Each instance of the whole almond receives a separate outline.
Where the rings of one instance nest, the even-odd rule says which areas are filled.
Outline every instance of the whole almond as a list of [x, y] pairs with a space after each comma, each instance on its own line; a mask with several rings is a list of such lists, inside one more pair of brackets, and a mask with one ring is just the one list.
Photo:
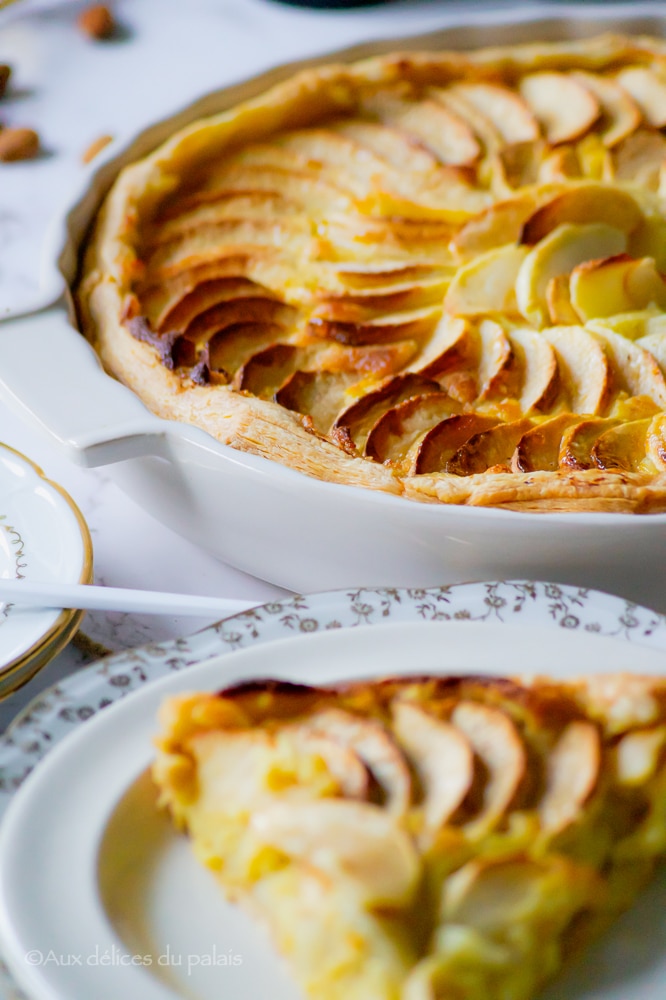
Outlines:
[[27, 128], [7, 128], [0, 131], [0, 161], [6, 162], [33, 159], [39, 151], [39, 136], [34, 130]]
[[77, 20], [77, 23], [80, 30], [89, 37], [98, 40], [108, 39], [113, 33], [115, 29], [115, 22], [112, 14], [108, 7], [102, 4], [96, 4], [85, 9], [81, 12]]
[[0, 98], [4, 95], [11, 73], [11, 67], [6, 64], [0, 64]]
[[102, 135], [96, 139], [90, 144], [82, 155], [82, 160], [84, 163], [88, 163], [92, 161], [109, 143], [113, 141], [113, 137], [109, 135]]

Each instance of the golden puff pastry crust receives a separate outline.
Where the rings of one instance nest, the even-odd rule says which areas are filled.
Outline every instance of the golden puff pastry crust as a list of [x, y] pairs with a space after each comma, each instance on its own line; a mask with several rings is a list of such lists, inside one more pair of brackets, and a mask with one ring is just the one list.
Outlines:
[[197, 425], [230, 446], [268, 458], [323, 480], [361, 486], [425, 502], [507, 507], [525, 511], [666, 511], [666, 135], [666, 45], [657, 39], [605, 36], [591, 40], [467, 52], [407, 52], [305, 70], [253, 100], [185, 127], [145, 159], [122, 170], [101, 209], [85, 254], [76, 296], [81, 322], [107, 369], [136, 392], [157, 415]]
[[213, 694], [185, 694], [168, 699], [162, 706], [153, 777], [176, 824], [189, 833], [196, 856], [214, 872], [229, 899], [240, 902], [265, 924], [304, 994], [320, 1000], [496, 1000], [532, 1000], [561, 967], [631, 904], [666, 850], [666, 681], [620, 673], [571, 681], [444, 676], [401, 677], [320, 688], [269, 680], [242, 684]]

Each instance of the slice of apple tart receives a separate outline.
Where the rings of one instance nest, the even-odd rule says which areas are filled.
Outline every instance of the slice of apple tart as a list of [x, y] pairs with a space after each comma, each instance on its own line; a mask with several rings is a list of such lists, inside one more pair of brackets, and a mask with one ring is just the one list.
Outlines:
[[224, 442], [326, 480], [368, 487], [423, 501], [552, 510], [661, 511], [666, 509], [666, 185], [666, 47], [662, 41], [605, 36], [594, 40], [459, 53], [405, 52], [351, 64], [309, 68], [258, 97], [181, 130], [149, 157], [122, 170], [106, 200], [88, 246], [76, 295], [82, 324], [109, 371], [133, 388], [156, 414], [196, 424]]
[[321, 689], [274, 681], [241, 684], [215, 694], [181, 695], [163, 703], [154, 778], [177, 825], [188, 831], [198, 858], [213, 870], [229, 899], [243, 904], [265, 924], [305, 995], [323, 1000], [528, 1000], [632, 902], [666, 849], [666, 681], [627, 675], [608, 675], [567, 682], [469, 677], [394, 678]]

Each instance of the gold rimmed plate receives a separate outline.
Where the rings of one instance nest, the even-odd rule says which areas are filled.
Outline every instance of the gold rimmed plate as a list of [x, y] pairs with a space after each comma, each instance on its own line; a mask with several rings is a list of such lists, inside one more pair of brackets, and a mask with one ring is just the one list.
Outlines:
[[[89, 583], [92, 579], [92, 544], [86, 523], [75, 503], [62, 488], [45, 477], [41, 469], [27, 458], [7, 445], [0, 444], [0, 578], [69, 583]], [[14, 603], [0, 604], [0, 697], [4, 697], [29, 680], [59, 652], [78, 628], [82, 615], [81, 611], [23, 607]]]

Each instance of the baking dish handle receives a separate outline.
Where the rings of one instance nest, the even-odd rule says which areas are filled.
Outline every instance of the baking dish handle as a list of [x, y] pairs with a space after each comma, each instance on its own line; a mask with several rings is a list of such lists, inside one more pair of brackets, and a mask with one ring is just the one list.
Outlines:
[[89, 467], [114, 463], [146, 454], [167, 456], [165, 445], [168, 423], [151, 414], [131, 391], [110, 377], [100, 377], [100, 362], [89, 343], [74, 331], [69, 321], [65, 306], [61, 305], [42, 312], [0, 323], [0, 392], [15, 409], [57, 440], [72, 460]]

